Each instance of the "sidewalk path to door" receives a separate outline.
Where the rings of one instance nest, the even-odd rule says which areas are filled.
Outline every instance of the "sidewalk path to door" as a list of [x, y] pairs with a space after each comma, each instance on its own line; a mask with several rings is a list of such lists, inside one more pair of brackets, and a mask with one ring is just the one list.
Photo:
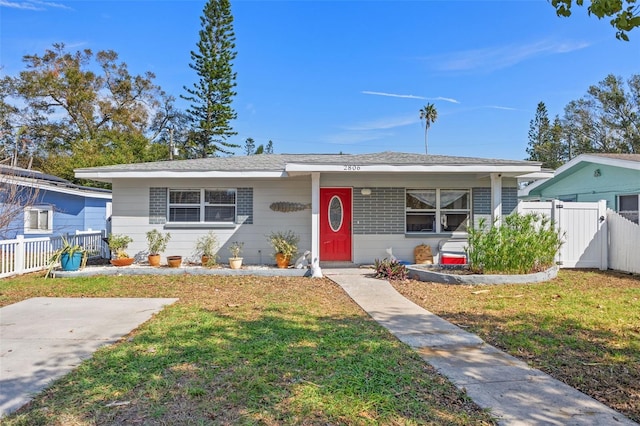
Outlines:
[[400, 340], [418, 352], [424, 360], [436, 368], [481, 407], [489, 410], [499, 421], [501, 425], [525, 425], [529, 426], [546, 425], [621, 425], [638, 425], [621, 414], [590, 397], [484, 342], [477, 336], [467, 332], [420, 307], [402, 296], [387, 281], [371, 278], [371, 270], [351, 268], [347, 269], [323, 269], [324, 274], [343, 288], [355, 302], [363, 308], [373, 319], [386, 328]]
[[12, 412], [29, 402], [32, 396], [75, 368], [84, 360], [90, 357], [99, 348], [116, 342], [158, 312], [179, 299], [153, 298], [52, 298], [40, 297], [25, 300], [0, 309], [0, 417]]

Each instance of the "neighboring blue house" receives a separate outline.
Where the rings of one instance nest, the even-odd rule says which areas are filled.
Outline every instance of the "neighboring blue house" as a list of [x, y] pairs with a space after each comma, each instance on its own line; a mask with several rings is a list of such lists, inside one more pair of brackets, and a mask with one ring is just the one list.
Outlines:
[[[111, 191], [107, 190], [80, 186], [63, 179], [32, 170], [6, 166], [0, 166], [0, 216], [12, 218], [9, 224], [2, 223], [1, 238], [12, 239], [19, 235], [23, 235], [27, 238], [58, 235], [90, 230], [100, 231], [107, 228], [107, 222], [111, 214]], [[11, 202], [7, 203], [8, 198]]]
[[526, 200], [546, 200], [557, 199], [562, 201], [587, 202], [606, 200], [607, 206], [633, 222], [639, 223], [640, 187], [640, 154], [583, 154], [574, 158], [556, 170], [553, 177], [533, 183], [519, 191], [519, 198]]

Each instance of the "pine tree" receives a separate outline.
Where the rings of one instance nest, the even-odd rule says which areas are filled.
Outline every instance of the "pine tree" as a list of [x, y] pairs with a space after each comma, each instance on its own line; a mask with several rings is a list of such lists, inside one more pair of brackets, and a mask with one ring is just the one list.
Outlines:
[[526, 150], [529, 155], [528, 160], [542, 162], [542, 166], [546, 168], [555, 169], [559, 167], [568, 160], [568, 146], [565, 142], [565, 130], [562, 125], [560, 119], [557, 115], [552, 124], [549, 119], [546, 106], [543, 102], [539, 102], [534, 119], [530, 123], [530, 128], [528, 133], [529, 139], [529, 145]]
[[253, 155], [255, 152], [255, 143], [253, 139], [253, 138], [250, 137], [246, 139], [245, 144], [244, 150], [246, 155]]
[[189, 143], [189, 157], [203, 157], [216, 156], [220, 153], [231, 154], [230, 148], [236, 148], [240, 146], [227, 141], [227, 138], [236, 134], [230, 124], [238, 115], [231, 106], [232, 98], [237, 94], [234, 90], [236, 74], [232, 69], [232, 63], [236, 56], [232, 14], [229, 0], [209, 0], [205, 6], [201, 18], [200, 40], [197, 44], [197, 51], [191, 51], [192, 62], [189, 66], [195, 71], [200, 79], [190, 88], [184, 87], [188, 95], [180, 96], [192, 104], [186, 111], [192, 122], [193, 135]]
[[274, 152], [273, 142], [270, 140], [269, 140], [265, 148], [265, 154], [273, 154]]

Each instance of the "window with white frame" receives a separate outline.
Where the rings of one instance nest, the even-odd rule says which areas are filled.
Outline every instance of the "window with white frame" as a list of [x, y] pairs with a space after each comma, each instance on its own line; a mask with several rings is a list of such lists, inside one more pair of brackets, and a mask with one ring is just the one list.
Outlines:
[[406, 233], [415, 233], [466, 232], [470, 215], [471, 191], [467, 189], [411, 189], [406, 191]]
[[168, 222], [179, 223], [235, 223], [236, 219], [237, 202], [237, 193], [236, 189], [223, 188], [205, 189], [169, 189]]
[[53, 229], [53, 210], [52, 206], [32, 206], [26, 208], [24, 212], [24, 230], [25, 234], [32, 234], [36, 233], [40, 234], [45, 233], [52, 233]]
[[637, 224], [639, 223], [639, 216], [640, 194], [635, 194], [631, 195], [618, 195], [618, 210], [619, 214], [631, 221]]

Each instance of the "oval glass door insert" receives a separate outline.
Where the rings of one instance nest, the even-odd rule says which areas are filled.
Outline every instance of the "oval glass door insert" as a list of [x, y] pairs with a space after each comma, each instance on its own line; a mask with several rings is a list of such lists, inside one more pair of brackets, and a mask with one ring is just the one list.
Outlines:
[[331, 228], [333, 232], [337, 232], [341, 228], [343, 219], [343, 206], [341, 200], [338, 196], [333, 196], [329, 204], [329, 210], [328, 215], [330, 228]]

